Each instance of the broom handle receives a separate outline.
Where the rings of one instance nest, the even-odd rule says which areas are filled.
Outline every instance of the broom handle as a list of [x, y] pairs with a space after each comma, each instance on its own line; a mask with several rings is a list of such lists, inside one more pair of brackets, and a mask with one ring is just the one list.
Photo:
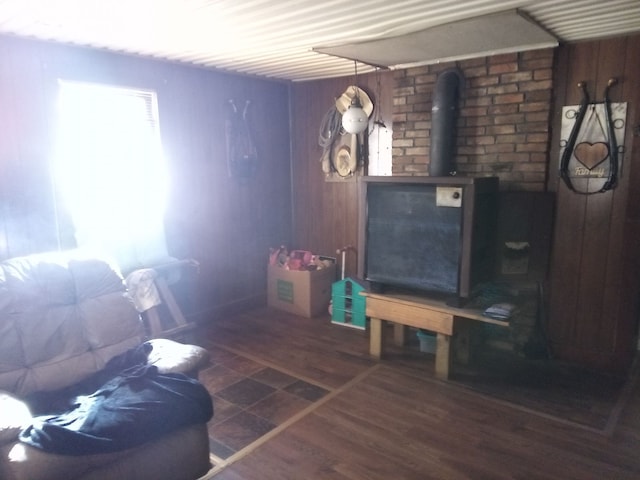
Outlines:
[[349, 249], [350, 250], [356, 251], [354, 247], [350, 245], [349, 245], [335, 251], [337, 254], [341, 254], [341, 260], [342, 264], [341, 269], [341, 279], [344, 280], [345, 276], [345, 271], [346, 253]]

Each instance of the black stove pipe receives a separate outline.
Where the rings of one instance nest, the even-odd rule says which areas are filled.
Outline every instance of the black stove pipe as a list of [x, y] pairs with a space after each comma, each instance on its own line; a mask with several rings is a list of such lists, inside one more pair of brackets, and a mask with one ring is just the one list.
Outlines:
[[461, 71], [455, 67], [441, 72], [437, 79], [433, 97], [431, 121], [429, 176], [449, 176], [457, 174], [454, 160], [454, 153], [456, 141], [456, 126], [458, 114], [458, 102], [460, 91], [464, 84], [464, 78]]

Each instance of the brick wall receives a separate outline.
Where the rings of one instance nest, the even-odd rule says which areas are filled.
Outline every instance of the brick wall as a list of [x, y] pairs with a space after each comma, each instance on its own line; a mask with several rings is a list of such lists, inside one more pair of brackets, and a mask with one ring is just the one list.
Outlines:
[[438, 73], [455, 66], [464, 74], [465, 82], [460, 94], [456, 152], [454, 165], [458, 175], [473, 176], [499, 176], [502, 190], [544, 191], [548, 170], [553, 64], [554, 49], [545, 49], [526, 52], [491, 56], [452, 63], [432, 65], [396, 71], [393, 110], [393, 175], [428, 175], [432, 97]]

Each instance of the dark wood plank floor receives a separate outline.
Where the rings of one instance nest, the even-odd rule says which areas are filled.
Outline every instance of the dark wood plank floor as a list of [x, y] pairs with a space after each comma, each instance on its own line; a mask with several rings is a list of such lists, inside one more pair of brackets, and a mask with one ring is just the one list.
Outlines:
[[[213, 319], [188, 339], [212, 350], [213, 362], [209, 375], [216, 366], [216, 360], [240, 362], [246, 374], [285, 381], [288, 377], [318, 389], [321, 394], [303, 399], [290, 397], [283, 382], [281, 392], [276, 382], [272, 399], [286, 397], [286, 406], [279, 409], [272, 402], [268, 409], [279, 414], [262, 436], [221, 458], [216, 458], [216, 465], [207, 478], [223, 480], [347, 479], [351, 480], [430, 479], [640, 479], [640, 382], [630, 382], [626, 401], [618, 404], [617, 421], [609, 431], [596, 431], [547, 415], [541, 415], [456, 385], [434, 379], [434, 356], [409, 349], [398, 349], [386, 343], [384, 360], [377, 362], [368, 357], [368, 334], [364, 332], [331, 324], [328, 316], [306, 319], [268, 308], [262, 308], [246, 313]], [[255, 405], [246, 410], [254, 413], [268, 410]], [[224, 409], [217, 408], [216, 416], [225, 415]]]

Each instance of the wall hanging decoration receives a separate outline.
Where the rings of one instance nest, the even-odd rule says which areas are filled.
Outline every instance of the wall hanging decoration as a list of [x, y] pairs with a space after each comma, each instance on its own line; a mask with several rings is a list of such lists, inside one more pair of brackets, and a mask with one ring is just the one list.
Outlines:
[[611, 78], [608, 82], [604, 92], [604, 99], [600, 102], [591, 102], [585, 81], [577, 84], [582, 91], [582, 100], [580, 105], [567, 106], [563, 107], [562, 114], [559, 175], [569, 189], [578, 194], [592, 194], [605, 192], [616, 187], [621, 170], [626, 124], [627, 103], [611, 103], [609, 97], [610, 88], [617, 84], [617, 79]]
[[225, 126], [228, 172], [230, 177], [245, 178], [245, 179], [254, 177], [257, 171], [258, 159], [257, 151], [254, 143], [249, 124], [247, 120], [247, 113], [251, 102], [247, 99], [241, 112], [236, 105], [234, 99], [228, 101], [229, 106]]
[[357, 98], [360, 105], [356, 108], [361, 109], [367, 121], [360, 124], [368, 125], [368, 120], [374, 109], [374, 105], [366, 92], [357, 86], [349, 86], [342, 95], [335, 100], [335, 105], [332, 105], [323, 118], [319, 129], [318, 144], [324, 149], [321, 158], [321, 166], [327, 180], [341, 180], [353, 178], [359, 168], [363, 166], [366, 156], [366, 127], [364, 131], [351, 133], [345, 129], [343, 117], [352, 109], [353, 101]]
[[332, 159], [334, 143], [340, 134], [341, 126], [341, 115], [338, 111], [335, 105], [332, 105], [326, 113], [323, 118], [319, 129], [318, 144], [322, 147], [323, 151], [322, 155], [320, 159], [321, 163], [321, 168], [325, 175], [327, 176], [331, 175], [333, 159]]

